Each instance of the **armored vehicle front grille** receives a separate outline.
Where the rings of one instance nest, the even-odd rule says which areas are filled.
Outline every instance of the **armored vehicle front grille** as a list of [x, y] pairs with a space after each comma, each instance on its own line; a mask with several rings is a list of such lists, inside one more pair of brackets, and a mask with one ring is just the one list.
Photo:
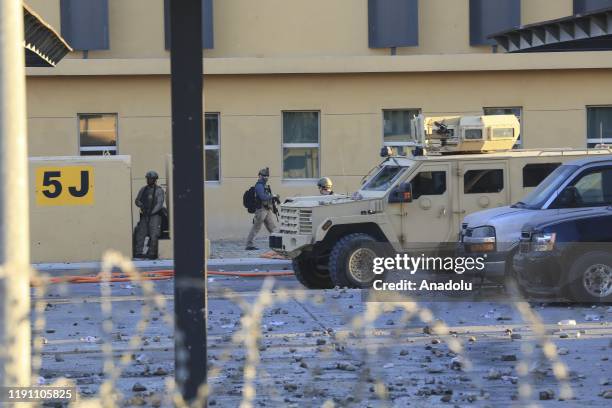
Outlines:
[[289, 234], [312, 234], [312, 209], [304, 209], [281, 207], [280, 216], [280, 233]]

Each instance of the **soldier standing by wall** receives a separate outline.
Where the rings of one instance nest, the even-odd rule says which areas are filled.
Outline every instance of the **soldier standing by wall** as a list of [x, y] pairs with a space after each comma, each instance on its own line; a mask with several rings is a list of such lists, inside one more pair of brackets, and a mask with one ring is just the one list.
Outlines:
[[[161, 225], [162, 221], [161, 212], [163, 208], [164, 198], [164, 192], [162, 188], [157, 186], [158, 174], [154, 171], [150, 171], [146, 173], [147, 185], [141, 188], [135, 200], [135, 204], [140, 210], [140, 219], [136, 227], [134, 240], [135, 244], [134, 252], [136, 258], [158, 259], [158, 242], [161, 232]], [[148, 251], [144, 252], [145, 237], [149, 236]]]
[[269, 176], [269, 168], [264, 168], [258, 172], [258, 180], [255, 185], [256, 210], [253, 220], [253, 224], [247, 238], [246, 250], [257, 250], [258, 248], [254, 246], [253, 240], [264, 224], [269, 233], [276, 231], [276, 225], [273, 218], [274, 216], [275, 203], [280, 203], [279, 195], [273, 195], [270, 186], [267, 184]]

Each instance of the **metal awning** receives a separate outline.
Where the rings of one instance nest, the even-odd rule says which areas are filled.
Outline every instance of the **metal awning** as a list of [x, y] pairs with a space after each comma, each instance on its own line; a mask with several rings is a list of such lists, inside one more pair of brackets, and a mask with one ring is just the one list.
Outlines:
[[24, 43], [26, 56], [25, 63], [27, 67], [46, 67], [55, 66], [66, 54], [72, 50], [68, 43], [47, 23], [27, 5], [23, 3], [24, 19]]
[[496, 41], [500, 51], [511, 53], [540, 52], [583, 51], [595, 51], [612, 50], [612, 6], [590, 12], [528, 25], [498, 33], [488, 36]]

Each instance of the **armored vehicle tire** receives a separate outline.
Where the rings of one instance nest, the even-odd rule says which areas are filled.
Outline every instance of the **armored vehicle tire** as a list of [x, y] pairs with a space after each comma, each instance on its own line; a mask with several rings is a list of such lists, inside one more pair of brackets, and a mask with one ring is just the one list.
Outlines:
[[601, 251], [592, 251], [582, 255], [574, 262], [570, 268], [568, 276], [566, 289], [573, 300], [580, 302], [590, 302], [607, 303], [612, 302], [612, 254]]
[[343, 237], [335, 244], [330, 254], [329, 265], [330, 276], [334, 286], [354, 288], [367, 288], [371, 286], [376, 276], [373, 272], [373, 259], [379, 255], [380, 249], [380, 245], [372, 236], [362, 233], [354, 233]]
[[317, 267], [313, 259], [302, 255], [292, 260], [294, 274], [299, 282], [306, 287], [310, 289], [326, 289], [333, 288], [333, 284], [328, 271], [317, 268]]

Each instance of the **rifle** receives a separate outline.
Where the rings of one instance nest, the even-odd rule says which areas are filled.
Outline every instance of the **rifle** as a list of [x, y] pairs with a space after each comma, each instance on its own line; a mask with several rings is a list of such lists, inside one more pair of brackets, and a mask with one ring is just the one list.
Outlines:
[[276, 203], [280, 204], [280, 199], [276, 197], [274, 197], [272, 201], [272, 206], [273, 212], [276, 216], [277, 220], [278, 223], [279, 221], [279, 213]]

